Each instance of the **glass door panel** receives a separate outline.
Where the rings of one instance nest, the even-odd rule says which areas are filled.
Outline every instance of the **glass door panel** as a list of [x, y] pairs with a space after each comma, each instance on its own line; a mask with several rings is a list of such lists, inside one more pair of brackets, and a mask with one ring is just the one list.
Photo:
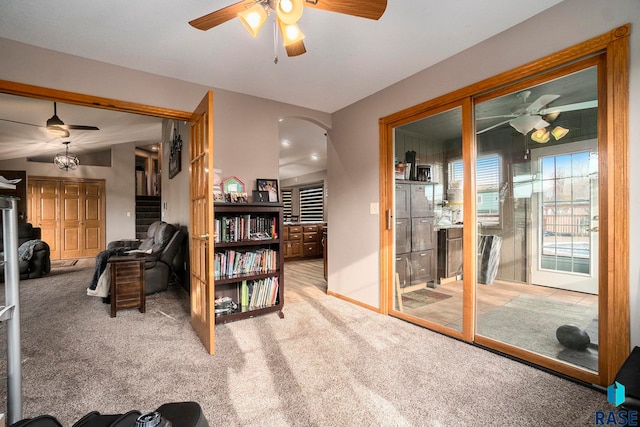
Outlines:
[[459, 106], [396, 128], [394, 136], [395, 170], [395, 229], [395, 277], [394, 307], [396, 311], [448, 329], [462, 332], [462, 236], [462, 111]]
[[476, 175], [477, 269], [476, 300], [476, 334], [590, 371], [598, 371], [598, 226], [597, 128], [597, 67], [590, 67], [546, 82], [475, 104], [477, 157]]

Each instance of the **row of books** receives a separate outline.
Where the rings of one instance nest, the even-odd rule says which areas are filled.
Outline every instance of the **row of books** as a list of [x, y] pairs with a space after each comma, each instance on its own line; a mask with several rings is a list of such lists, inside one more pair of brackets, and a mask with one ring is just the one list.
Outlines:
[[275, 305], [278, 301], [278, 277], [271, 277], [266, 279], [243, 281], [241, 287], [241, 311], [248, 311]]
[[278, 252], [274, 250], [265, 248], [246, 252], [231, 250], [227, 250], [215, 253], [214, 258], [214, 278], [217, 279], [231, 277], [237, 277], [242, 275], [268, 273], [277, 270]]
[[252, 216], [248, 214], [246, 215], [228, 217], [224, 216], [215, 219], [214, 230], [216, 243], [223, 242], [235, 242], [245, 240], [254, 240], [277, 239], [277, 227], [278, 217]]

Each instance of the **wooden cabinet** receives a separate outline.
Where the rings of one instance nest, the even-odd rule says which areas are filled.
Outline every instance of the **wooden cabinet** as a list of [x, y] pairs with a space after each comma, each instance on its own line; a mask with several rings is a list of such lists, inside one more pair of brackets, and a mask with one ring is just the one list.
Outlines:
[[420, 285], [434, 286], [437, 282], [436, 272], [437, 260], [437, 235], [435, 230], [434, 205], [435, 184], [430, 184], [411, 182], [395, 184], [395, 220], [396, 254], [396, 272], [398, 273], [401, 287]]
[[303, 225], [303, 257], [316, 257], [322, 254], [320, 242], [321, 238], [321, 228], [317, 225]]
[[110, 277], [110, 313], [111, 317], [116, 317], [117, 310], [132, 308], [138, 308], [141, 313], [145, 313], [145, 258], [132, 256], [111, 256], [108, 261]]
[[294, 258], [302, 256], [302, 227], [298, 225], [285, 225], [284, 228], [284, 234], [285, 238], [284, 245], [284, 258]]
[[308, 224], [306, 225], [288, 225], [284, 226], [284, 253], [286, 259], [295, 258], [301, 258], [318, 257], [323, 255], [321, 242], [322, 234], [322, 225], [314, 224]]
[[283, 213], [281, 205], [255, 203], [253, 204], [215, 204], [215, 224], [217, 236], [214, 253], [214, 295], [216, 302], [216, 323], [223, 323], [277, 311], [281, 317], [284, 300], [284, 278], [283, 274], [284, 254], [284, 236], [292, 237], [298, 233], [283, 229]]

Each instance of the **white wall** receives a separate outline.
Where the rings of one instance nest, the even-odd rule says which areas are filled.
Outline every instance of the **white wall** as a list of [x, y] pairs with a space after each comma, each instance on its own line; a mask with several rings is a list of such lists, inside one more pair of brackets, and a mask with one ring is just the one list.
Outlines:
[[[379, 308], [379, 217], [368, 213], [369, 203], [379, 201], [379, 188], [378, 119], [404, 109], [482, 80], [604, 33], [626, 23], [632, 23], [630, 43], [630, 160], [632, 165], [640, 159], [640, 121], [632, 119], [640, 116], [640, 2], [635, 0], [567, 0], [521, 24], [361, 101], [333, 114], [333, 129], [329, 134], [329, 213], [331, 220], [329, 251], [329, 289]], [[640, 257], [640, 169], [630, 167], [630, 212], [617, 213], [630, 217], [630, 259], [635, 260]], [[632, 345], [640, 345], [640, 263], [632, 262], [630, 273], [631, 321]], [[347, 160], [355, 158], [359, 161], [354, 163]]]
[[190, 212], [189, 211], [189, 152], [190, 131], [188, 123], [181, 122], [178, 128], [180, 136], [183, 142], [181, 156], [181, 171], [171, 179], [169, 179], [169, 173], [168, 162], [170, 154], [171, 144], [173, 137], [174, 121], [163, 120], [163, 135], [161, 181], [162, 185], [161, 196], [161, 211], [162, 219], [173, 224], [188, 228]]

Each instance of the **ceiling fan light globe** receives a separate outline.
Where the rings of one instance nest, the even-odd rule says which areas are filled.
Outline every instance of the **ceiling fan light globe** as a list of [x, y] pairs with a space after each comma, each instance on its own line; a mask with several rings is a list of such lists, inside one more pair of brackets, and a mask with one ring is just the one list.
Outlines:
[[277, 5], [276, 12], [278, 19], [285, 24], [293, 24], [297, 23], [300, 19], [302, 15], [304, 7], [302, 0], [280, 0]]
[[567, 135], [569, 131], [569, 129], [564, 128], [560, 126], [556, 126], [551, 132], [551, 133], [556, 140], [558, 140]]
[[304, 34], [302, 33], [297, 24], [285, 24], [279, 21], [280, 28], [283, 40], [283, 46], [288, 46], [299, 42], [305, 38]]
[[247, 31], [255, 38], [266, 21], [267, 19], [267, 13], [264, 7], [261, 3], [257, 3], [249, 8], [241, 12], [237, 15], [239, 19]]
[[559, 115], [560, 113], [561, 112], [557, 110], [548, 113], [544, 115], [544, 119], [549, 122], [553, 122]]
[[544, 129], [539, 129], [532, 133], [531, 135], [531, 139], [536, 142], [539, 143], [545, 143], [549, 142], [550, 138], [550, 134], [547, 130], [543, 128]]

